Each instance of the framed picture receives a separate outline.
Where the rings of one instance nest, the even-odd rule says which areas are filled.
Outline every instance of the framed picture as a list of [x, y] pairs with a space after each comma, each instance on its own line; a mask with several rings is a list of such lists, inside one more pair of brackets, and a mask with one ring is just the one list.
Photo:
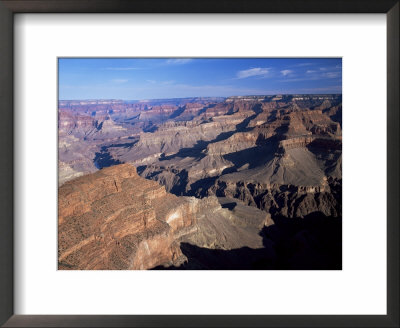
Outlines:
[[0, 323], [5, 326], [194, 326], [277, 326], [354, 326], [399, 327], [399, 291], [398, 287], [399, 105], [399, 1], [289, 1], [243, 2], [188, 4], [182, 1], [95, 1], [82, 3], [66, 1], [0, 1], [1, 41], [1, 160], [1, 217]]

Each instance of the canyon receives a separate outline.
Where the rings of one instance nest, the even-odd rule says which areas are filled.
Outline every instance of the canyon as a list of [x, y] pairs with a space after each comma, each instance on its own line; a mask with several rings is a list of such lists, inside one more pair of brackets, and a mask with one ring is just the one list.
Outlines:
[[342, 95], [283, 95], [187, 98], [132, 101], [111, 100], [59, 101], [59, 208], [58, 263], [59, 269], [264, 269], [341, 269], [342, 181]]

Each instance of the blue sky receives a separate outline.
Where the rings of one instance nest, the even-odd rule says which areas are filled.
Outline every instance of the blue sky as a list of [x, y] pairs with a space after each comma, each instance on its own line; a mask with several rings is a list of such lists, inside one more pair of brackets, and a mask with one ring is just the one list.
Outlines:
[[88, 99], [117, 99], [130, 100], [211, 96], [227, 96], [300, 93], [342, 93], [342, 60], [338, 58], [281, 58], [277, 59], [269, 58], [232, 58], [228, 59], [218, 58], [199, 58], [195, 59], [183, 58], [134, 59], [128, 58], [59, 58], [59, 100]]

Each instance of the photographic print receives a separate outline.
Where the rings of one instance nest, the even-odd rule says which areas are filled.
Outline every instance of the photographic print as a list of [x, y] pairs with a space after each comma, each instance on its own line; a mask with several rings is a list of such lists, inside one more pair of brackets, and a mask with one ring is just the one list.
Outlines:
[[342, 270], [342, 58], [58, 58], [58, 270]]

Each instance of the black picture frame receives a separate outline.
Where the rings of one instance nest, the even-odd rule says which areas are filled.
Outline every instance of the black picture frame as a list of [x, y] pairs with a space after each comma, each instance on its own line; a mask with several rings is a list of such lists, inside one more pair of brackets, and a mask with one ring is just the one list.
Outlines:
[[[0, 323], [6, 327], [198, 327], [202, 326], [209, 327], [399, 327], [399, 148], [399, 10], [399, 0], [215, 0], [194, 1], [176, 0], [41, 0], [0, 0], [0, 148], [2, 152], [0, 159], [0, 210]], [[13, 280], [13, 204], [14, 196], [13, 179], [14, 175], [13, 148], [13, 125], [17, 123], [13, 119], [13, 18], [15, 13], [385, 13], [387, 17], [387, 315], [293, 315], [289, 316], [275, 315], [236, 316], [218, 315], [209, 316], [165, 315], [134, 316], [46, 315], [14, 315]]]

